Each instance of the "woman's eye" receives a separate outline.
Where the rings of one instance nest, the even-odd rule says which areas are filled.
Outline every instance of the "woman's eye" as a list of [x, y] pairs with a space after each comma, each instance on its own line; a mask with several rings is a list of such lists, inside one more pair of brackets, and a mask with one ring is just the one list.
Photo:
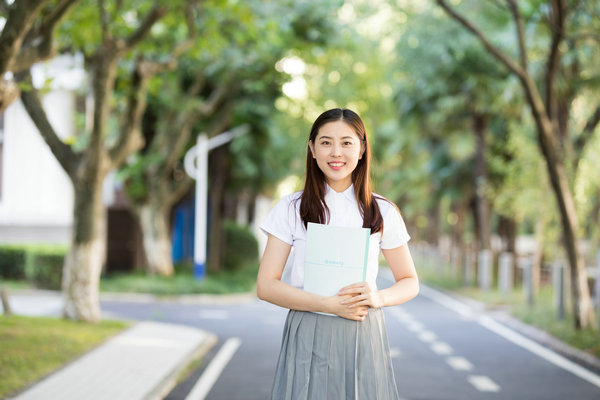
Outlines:
[[353, 143], [349, 141], [347, 141], [342, 144], [346, 146], [351, 146]]
[[328, 141], [323, 141], [322, 140], [321, 145], [328, 145], [331, 143]]

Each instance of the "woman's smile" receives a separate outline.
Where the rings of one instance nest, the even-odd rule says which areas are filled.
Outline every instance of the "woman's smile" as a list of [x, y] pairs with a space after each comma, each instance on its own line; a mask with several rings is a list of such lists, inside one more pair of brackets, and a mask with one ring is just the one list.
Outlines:
[[344, 162], [335, 161], [333, 162], [329, 162], [328, 164], [332, 169], [338, 171], [336, 170], [341, 170], [346, 163]]

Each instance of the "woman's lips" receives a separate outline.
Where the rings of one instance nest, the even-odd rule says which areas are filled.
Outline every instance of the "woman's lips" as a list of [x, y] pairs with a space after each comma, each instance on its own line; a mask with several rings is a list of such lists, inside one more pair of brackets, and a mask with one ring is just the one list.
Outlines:
[[329, 162], [328, 165], [334, 170], [340, 170], [346, 164], [343, 162]]

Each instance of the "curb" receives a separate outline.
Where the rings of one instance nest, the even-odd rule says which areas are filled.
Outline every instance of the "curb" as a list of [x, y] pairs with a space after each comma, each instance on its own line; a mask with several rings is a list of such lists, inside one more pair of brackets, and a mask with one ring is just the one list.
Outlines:
[[148, 400], [162, 400], [173, 390], [178, 383], [179, 379], [190, 363], [205, 357], [208, 352], [212, 349], [218, 341], [217, 335], [209, 332], [207, 338], [177, 366], [170, 373], [163, 381], [157, 383], [156, 387], [147, 397]]
[[206, 294], [158, 295], [143, 293], [122, 293], [106, 292], [100, 293], [100, 300], [105, 301], [121, 301], [145, 303], [150, 302], [159, 302], [183, 304], [230, 304], [242, 302], [249, 302], [257, 299], [256, 292], [251, 290], [251, 292], [228, 294]]
[[[122, 301], [142, 303], [155, 302], [165, 302], [185, 304], [229, 304], [243, 302], [249, 302], [257, 299], [256, 292], [257, 291], [253, 290], [248, 292], [225, 294], [193, 294], [171, 295], [158, 295], [146, 293], [99, 292], [99, 299], [103, 301]], [[62, 297], [62, 291], [39, 289], [8, 289], [9, 299], [11, 294], [30, 296], [43, 296]]]

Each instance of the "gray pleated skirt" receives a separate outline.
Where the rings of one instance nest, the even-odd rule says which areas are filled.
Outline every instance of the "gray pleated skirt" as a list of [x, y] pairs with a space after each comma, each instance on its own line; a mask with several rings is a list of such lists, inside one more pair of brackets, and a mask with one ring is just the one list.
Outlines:
[[369, 309], [368, 316], [361, 322], [328, 315], [292, 310], [288, 314], [284, 330], [281, 350], [276, 370], [272, 392], [272, 400], [320, 400], [324, 399], [335, 400], [345, 399], [362, 400], [398, 400], [398, 395], [389, 348], [383, 311], [379, 309]]

